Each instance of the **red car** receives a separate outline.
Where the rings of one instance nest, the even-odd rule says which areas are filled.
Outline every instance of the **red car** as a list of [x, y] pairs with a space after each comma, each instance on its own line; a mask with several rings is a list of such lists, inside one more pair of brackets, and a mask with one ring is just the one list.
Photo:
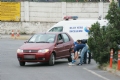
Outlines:
[[48, 64], [52, 66], [53, 65], [54, 65], [56, 59], [67, 58], [70, 63], [72, 59], [71, 60], [71, 55], [70, 50], [73, 46], [74, 41], [73, 40], [69, 34], [62, 32], [48, 32], [46, 33], [39, 33], [34, 35], [20, 47], [17, 51], [17, 56], [20, 66], [24, 66], [26, 62], [48, 62]]

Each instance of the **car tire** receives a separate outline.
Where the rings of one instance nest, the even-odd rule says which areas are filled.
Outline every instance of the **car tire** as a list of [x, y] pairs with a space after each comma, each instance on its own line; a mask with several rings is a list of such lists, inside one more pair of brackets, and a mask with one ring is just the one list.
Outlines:
[[25, 66], [25, 62], [19, 62], [20, 66]]
[[72, 59], [71, 54], [68, 58], [68, 61], [71, 62], [72, 62]]
[[52, 66], [55, 64], [55, 56], [52, 54], [51, 54], [49, 62], [49, 65]]

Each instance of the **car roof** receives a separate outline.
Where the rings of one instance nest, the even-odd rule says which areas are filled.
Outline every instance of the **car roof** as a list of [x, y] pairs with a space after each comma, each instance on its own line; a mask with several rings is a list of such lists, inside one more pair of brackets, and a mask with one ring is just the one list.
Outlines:
[[54, 25], [55, 27], [58, 26], [62, 26], [66, 24], [79, 24], [77, 23], [81, 24], [79, 23], [86, 24], [86, 23], [89, 24], [94, 23], [98, 21], [98, 22], [102, 22], [107, 23], [108, 21], [104, 19], [102, 20], [98, 20], [90, 19], [86, 19], [84, 20], [66, 20], [68, 21], [65, 20], [61, 21]]
[[62, 33], [67, 33], [65, 32], [42, 32], [38, 33], [35, 34], [39, 34], [57, 34], [55, 35]]

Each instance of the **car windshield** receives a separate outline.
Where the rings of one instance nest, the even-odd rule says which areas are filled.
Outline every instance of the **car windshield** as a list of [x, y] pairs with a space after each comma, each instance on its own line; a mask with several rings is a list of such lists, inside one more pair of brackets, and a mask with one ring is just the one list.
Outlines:
[[55, 39], [55, 34], [36, 34], [30, 38], [28, 42], [29, 43], [53, 43]]

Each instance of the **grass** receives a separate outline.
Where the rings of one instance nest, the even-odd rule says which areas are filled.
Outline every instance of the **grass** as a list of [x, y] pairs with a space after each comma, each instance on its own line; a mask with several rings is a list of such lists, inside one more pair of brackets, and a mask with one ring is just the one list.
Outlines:
[[[97, 66], [101, 69], [107, 70], [106, 69], [106, 68], [110, 68], [110, 64], [109, 63], [105, 63], [101, 66]], [[112, 68], [110, 69], [117, 70], [117, 63], [114, 63], [113, 61]]]
[[113, 63], [112, 65], [112, 69], [115, 69], [116, 71], [117, 67], [117, 63]]

